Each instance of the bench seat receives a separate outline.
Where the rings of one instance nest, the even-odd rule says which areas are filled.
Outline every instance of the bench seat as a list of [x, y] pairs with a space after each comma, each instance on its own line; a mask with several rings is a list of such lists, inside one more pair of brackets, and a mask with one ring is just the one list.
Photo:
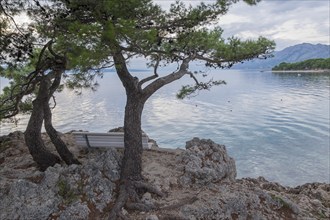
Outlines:
[[[74, 135], [75, 139], [77, 145], [85, 147], [106, 147], [123, 148], [124, 146], [124, 132], [115, 132], [103, 133], [83, 132], [73, 132], [72, 134]], [[142, 140], [143, 148], [145, 148], [150, 149], [150, 145], [148, 143], [149, 138], [148, 137], [144, 132], [142, 135]]]

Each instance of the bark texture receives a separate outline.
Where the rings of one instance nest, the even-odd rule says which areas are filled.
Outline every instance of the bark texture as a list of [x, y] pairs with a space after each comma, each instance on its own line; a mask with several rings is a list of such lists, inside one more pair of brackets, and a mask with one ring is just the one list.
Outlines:
[[140, 181], [142, 178], [141, 174], [142, 170], [142, 153], [143, 149], [142, 142], [142, 138], [141, 119], [144, 102], [135, 94], [133, 94], [127, 98], [127, 103], [125, 108], [124, 131], [124, 141], [125, 147], [124, 156], [122, 161], [122, 165], [121, 180], [125, 181], [127, 180], [136, 181]]
[[49, 101], [58, 87], [60, 86], [62, 71], [61, 70], [55, 73], [55, 77], [51, 86], [48, 93], [47, 102], [43, 102], [44, 118], [44, 126], [46, 130], [46, 131], [55, 147], [58, 153], [64, 162], [69, 165], [74, 164], [80, 164], [80, 163], [69, 150], [58, 134], [58, 133], [52, 124], [52, 113], [49, 105]]
[[127, 100], [126, 103], [124, 121], [124, 142], [125, 146], [124, 150], [124, 154], [121, 166], [121, 174], [119, 192], [116, 202], [112, 208], [109, 218], [111, 220], [119, 218], [125, 219], [121, 212], [121, 208], [125, 206], [128, 209], [136, 209], [142, 211], [149, 211], [158, 207], [146, 205], [141, 202], [139, 193], [150, 192], [162, 197], [164, 196], [164, 194], [149, 184], [143, 181], [142, 172], [142, 154], [143, 150], [142, 141], [142, 137], [141, 120], [143, 108], [145, 103], [149, 97], [162, 87], [190, 73], [187, 72], [189, 59], [183, 60], [178, 71], [163, 77], [160, 77], [143, 88], [143, 84], [158, 77], [157, 73], [150, 77], [141, 80], [131, 75], [127, 68], [125, 59], [119, 48], [113, 55], [117, 73], [126, 91]]
[[[43, 122], [47, 133], [48, 134], [58, 153], [65, 163], [69, 165], [72, 164], [80, 164], [80, 163], [69, 150], [58, 134], [58, 133], [52, 124], [52, 115], [51, 110], [49, 105], [49, 101], [60, 84], [62, 72], [61, 71], [57, 72], [54, 72], [54, 75], [49, 74], [41, 77], [38, 93], [36, 98], [33, 102], [33, 108], [32, 112], [27, 128], [25, 132], [25, 140], [31, 154], [33, 158], [37, 163], [42, 171], [47, 169], [50, 166], [52, 166], [61, 161], [59, 157], [47, 150], [41, 137], [41, 130]], [[50, 77], [54, 77], [52, 84]]]
[[52, 115], [48, 102], [44, 103], [43, 107], [44, 113], [44, 125], [45, 129], [56, 149], [61, 158], [65, 163], [69, 165], [74, 164], [80, 164], [80, 163], [69, 150], [58, 134], [58, 133], [52, 124]]
[[44, 103], [48, 103], [48, 95], [47, 97], [49, 86], [49, 81], [45, 79], [40, 82], [38, 93], [36, 98], [33, 102], [33, 108], [32, 113], [27, 126], [26, 130], [24, 134], [26, 143], [28, 147], [29, 151], [32, 156], [34, 160], [38, 165], [42, 171], [46, 170], [49, 166], [53, 166], [57, 163], [60, 163], [60, 158], [54, 154], [47, 150], [41, 137], [41, 130], [43, 122], [44, 116], [44, 111], [43, 107]]

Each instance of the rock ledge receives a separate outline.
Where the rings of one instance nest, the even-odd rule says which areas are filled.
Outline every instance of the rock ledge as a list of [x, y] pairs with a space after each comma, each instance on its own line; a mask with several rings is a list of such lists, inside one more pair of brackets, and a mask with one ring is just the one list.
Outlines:
[[[330, 185], [323, 183], [309, 183], [293, 188], [270, 182], [261, 177], [256, 179], [252, 178], [236, 179], [236, 169], [234, 160], [228, 156], [225, 146], [217, 144], [210, 140], [194, 138], [186, 143], [186, 150], [154, 148], [144, 151], [143, 158], [143, 174], [148, 181], [167, 193], [166, 198], [160, 198], [148, 193], [142, 194], [142, 201], [149, 204], [153, 203], [165, 208], [144, 213], [123, 209], [123, 214], [132, 219], [188, 219], [192, 220], [197, 219], [330, 219]], [[117, 181], [119, 177], [120, 170], [121, 152], [114, 149], [105, 150], [97, 149], [87, 152], [75, 145], [74, 139], [71, 134], [61, 134], [63, 139], [73, 153], [78, 157], [83, 164], [67, 166], [63, 164], [48, 168], [45, 172], [40, 172], [33, 161], [24, 142], [24, 135], [20, 132], [16, 132], [6, 136], [0, 137], [0, 220], [26, 219], [106, 219], [116, 196]], [[49, 149], [55, 150], [47, 135], [43, 134], [43, 138]]]

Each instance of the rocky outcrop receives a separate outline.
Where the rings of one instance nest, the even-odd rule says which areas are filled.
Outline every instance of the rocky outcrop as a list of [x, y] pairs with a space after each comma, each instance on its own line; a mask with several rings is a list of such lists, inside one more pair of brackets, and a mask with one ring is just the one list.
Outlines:
[[[44, 173], [37, 170], [28, 154], [15, 154], [21, 152], [28, 153], [22, 148], [24, 144], [21, 134], [17, 134], [12, 140], [12, 143], [20, 143], [20, 145], [14, 145], [9, 149], [0, 154], [5, 156], [8, 161], [1, 164], [0, 175], [0, 196], [1, 200], [0, 207], [0, 219], [46, 219], [50, 218], [63, 219], [88, 219], [90, 215], [102, 217], [102, 213], [114, 199], [116, 186], [115, 182], [119, 179], [119, 168], [120, 156], [116, 150], [112, 149], [105, 151], [94, 151], [89, 153], [85, 158], [80, 159], [85, 162], [81, 166], [75, 165], [68, 166], [58, 164], [53, 167], [49, 167]], [[11, 162], [13, 154], [17, 160], [17, 164]], [[24, 173], [19, 171], [24, 170]]]
[[[330, 185], [325, 183], [311, 183], [293, 188], [270, 182], [261, 177], [256, 179], [252, 178], [236, 179], [235, 161], [227, 154], [225, 146], [219, 145], [210, 140], [194, 138], [186, 143], [186, 150], [180, 150], [156, 148], [144, 151], [143, 156], [143, 175], [148, 181], [167, 194], [165, 198], [161, 198], [149, 193], [140, 194], [142, 203], [158, 205], [159, 209], [148, 212], [139, 212], [123, 209], [122, 214], [132, 219], [207, 219], [330, 219]], [[121, 150], [110, 149], [106, 150], [98, 149], [87, 152], [75, 145], [73, 135], [63, 133], [62, 138], [79, 159], [83, 165], [56, 165], [43, 172], [38, 171], [36, 165], [29, 154], [21, 132], [17, 132], [8, 136], [0, 138], [2, 163], [0, 163], [0, 220], [24, 219], [106, 219], [116, 197], [116, 190], [120, 172]], [[43, 135], [44, 141], [50, 149], [55, 151], [47, 135]]]
[[[150, 139], [149, 137], [148, 142], [150, 144], [151, 148], [159, 148], [159, 147], [157, 143], [154, 139]], [[124, 127], [118, 127], [116, 128], [111, 129], [107, 132], [124, 132]], [[144, 133], [145, 133], [143, 130], [141, 131]]]
[[[96, 215], [103, 212], [110, 202], [113, 201], [114, 191], [116, 187], [115, 182], [119, 177], [119, 156], [116, 151], [111, 149], [96, 156], [86, 164], [79, 166], [78, 165], [64, 166], [57, 165], [49, 168], [44, 172], [37, 171], [32, 173], [24, 178], [13, 181], [10, 185], [6, 184], [1, 186], [0, 193], [2, 200], [0, 204], [0, 219], [46, 219], [49, 217], [56, 217], [60, 219], [87, 219], [90, 214]], [[6, 181], [2, 179], [1, 182]]]
[[236, 169], [235, 162], [232, 158], [228, 156], [225, 146], [217, 144], [210, 140], [195, 138], [190, 141], [186, 142], [186, 150], [178, 157], [178, 162], [181, 166], [183, 173], [179, 180], [180, 184], [185, 185], [189, 185], [204, 186], [213, 183], [217, 183], [225, 181], [234, 181], [236, 176]]

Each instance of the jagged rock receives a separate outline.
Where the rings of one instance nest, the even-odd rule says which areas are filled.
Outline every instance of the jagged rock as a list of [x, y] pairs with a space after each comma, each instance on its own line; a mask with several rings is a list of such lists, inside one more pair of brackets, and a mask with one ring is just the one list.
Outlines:
[[149, 138], [148, 143], [151, 144], [151, 149], [159, 148], [159, 147], [157, 143], [154, 139], [150, 139]]
[[118, 127], [116, 128], [111, 129], [107, 132], [124, 132], [124, 127]]
[[213, 188], [209, 191], [205, 190], [199, 194], [199, 200], [192, 204], [184, 206], [180, 209], [181, 214], [191, 219], [301, 219], [297, 216], [301, 213], [296, 204], [290, 199], [275, 193], [264, 191], [257, 186], [251, 187], [253, 183], [241, 182], [237, 182], [222, 184], [219, 186]]
[[[94, 207], [99, 212], [103, 212], [103, 209], [113, 200], [114, 192], [116, 186], [114, 182], [118, 180], [120, 171], [119, 166], [120, 157], [116, 150], [111, 149], [104, 151], [95, 151], [91, 157], [87, 164], [81, 165], [62, 166], [58, 164], [53, 167], [49, 167], [44, 173], [37, 171], [25, 179], [18, 179], [10, 182], [12, 184], [2, 184], [0, 191], [1, 200], [0, 207], [0, 219], [46, 219], [50, 216], [56, 216], [60, 219], [87, 219], [89, 214], [94, 210], [90, 210], [90, 207]], [[7, 181], [2, 178], [1, 181], [3, 183]]]
[[[165, 208], [148, 212], [138, 212], [122, 209], [122, 214], [128, 218], [140, 220], [151, 219], [257, 219], [330, 219], [330, 185], [326, 183], [309, 183], [294, 188], [282, 186], [281, 184], [268, 181], [262, 177], [256, 178], [235, 179], [236, 173], [234, 160], [227, 155], [225, 147], [214, 143], [213, 141], [195, 138], [187, 143], [187, 150], [171, 149], [154, 149], [143, 152], [143, 174], [147, 181], [154, 185], [157, 189], [165, 191], [167, 197], [161, 198], [141, 190], [141, 203], [158, 206]], [[58, 164], [53, 167], [49, 167], [45, 172], [40, 172], [25, 146], [23, 133], [16, 133], [1, 138], [8, 146], [0, 154], [0, 173], [0, 220], [24, 219], [106, 219], [116, 196], [116, 184], [119, 180], [121, 153], [113, 149], [104, 150], [98, 149], [92, 150], [87, 153], [82, 153], [81, 148], [75, 145], [73, 135], [69, 133], [61, 136], [82, 163], [82, 165], [70, 165]], [[55, 150], [47, 140], [47, 148]], [[43, 134], [44, 139], [49, 140], [48, 136]]]
[[182, 171], [183, 169], [184, 173], [179, 180], [181, 185], [190, 185], [192, 184], [203, 185], [223, 181], [234, 181], [236, 176], [236, 169], [235, 162], [232, 158], [228, 156], [225, 146], [214, 143], [212, 140], [201, 139], [197, 138], [194, 138], [186, 143], [186, 151], [182, 153], [178, 159], [178, 163], [183, 164]]
[[67, 219], [73, 220], [88, 219], [88, 216], [90, 212], [88, 205], [86, 202], [77, 202], [68, 207], [60, 214], [58, 219], [61, 220], [69, 220]]

